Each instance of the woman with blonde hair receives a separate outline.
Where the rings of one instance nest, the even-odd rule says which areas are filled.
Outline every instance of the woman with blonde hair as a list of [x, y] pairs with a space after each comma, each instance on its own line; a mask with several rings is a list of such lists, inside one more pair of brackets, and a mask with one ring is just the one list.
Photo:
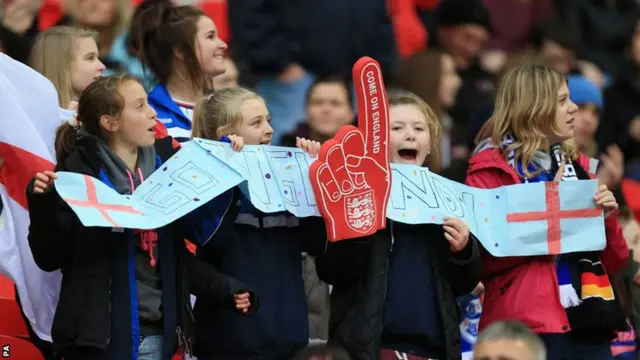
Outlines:
[[[623, 268], [628, 256], [628, 249], [615, 215], [618, 207], [615, 197], [604, 185], [600, 185], [594, 197], [594, 203], [605, 212], [606, 248], [602, 251], [555, 255], [497, 258], [483, 250], [483, 270], [482, 281], [485, 286], [485, 298], [480, 330], [492, 323], [508, 319], [521, 321], [542, 337], [548, 349], [549, 359], [611, 359], [609, 340], [615, 336], [615, 331], [626, 328], [625, 319], [616, 300], [608, 277]], [[514, 184], [553, 181], [568, 181], [592, 178], [587, 157], [577, 152], [572, 141], [577, 107], [570, 99], [566, 78], [556, 70], [542, 65], [524, 64], [509, 70], [503, 77], [498, 92], [493, 115], [480, 131], [476, 139], [477, 146], [470, 160], [466, 183], [471, 186], [481, 188], [494, 188]]]
[[96, 78], [102, 75], [105, 68], [104, 64], [99, 60], [99, 53], [97, 43], [97, 32], [87, 29], [62, 26], [48, 29], [40, 34], [36, 40], [29, 61], [29, 65], [52, 82], [58, 93], [59, 106], [64, 109], [70, 108], [70, 102], [77, 102], [83, 90]]
[[[324, 282], [333, 285], [331, 299], [330, 342], [344, 347], [352, 358], [360, 360], [433, 359], [461, 359], [459, 318], [456, 297], [470, 293], [478, 283], [480, 275], [480, 256], [477, 242], [464, 222], [457, 218], [445, 218], [443, 225], [421, 224], [414, 225], [389, 221], [386, 229], [364, 238], [327, 243], [326, 251], [316, 261], [318, 275]], [[391, 163], [430, 167], [438, 167], [441, 130], [438, 118], [427, 104], [414, 94], [403, 91], [389, 92], [390, 151]]]

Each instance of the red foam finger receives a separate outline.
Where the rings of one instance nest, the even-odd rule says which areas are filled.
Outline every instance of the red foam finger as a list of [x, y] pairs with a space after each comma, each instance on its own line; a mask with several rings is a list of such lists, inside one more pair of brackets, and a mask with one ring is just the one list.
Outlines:
[[333, 176], [341, 192], [345, 195], [350, 193], [354, 190], [354, 185], [349, 173], [346, 168], [345, 163], [345, 154], [344, 154], [341, 146], [339, 147], [334, 147], [329, 150], [327, 154], [327, 162], [328, 168]]
[[388, 145], [389, 131], [388, 118], [389, 120], [388, 102], [381, 69], [377, 61], [368, 57], [363, 57], [357, 61], [353, 68], [353, 76], [354, 86], [356, 90], [356, 100], [358, 108], [358, 126], [363, 133], [365, 138], [366, 148], [366, 155], [372, 158], [384, 168], [390, 168], [389, 161], [389, 149]]

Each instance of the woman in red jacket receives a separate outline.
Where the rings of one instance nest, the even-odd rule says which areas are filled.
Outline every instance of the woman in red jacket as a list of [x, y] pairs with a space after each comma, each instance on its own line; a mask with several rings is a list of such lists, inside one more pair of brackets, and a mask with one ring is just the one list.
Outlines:
[[[480, 325], [481, 329], [494, 322], [504, 320], [519, 320], [541, 335], [548, 349], [549, 359], [611, 359], [609, 344], [617, 329], [626, 328], [624, 317], [616, 300], [608, 278], [624, 266], [628, 255], [628, 249], [615, 215], [618, 206], [614, 195], [602, 184], [593, 198], [595, 202], [605, 213], [606, 247], [603, 251], [541, 256], [496, 258], [483, 251], [483, 271], [482, 280], [486, 288], [483, 314]], [[498, 92], [493, 115], [481, 130], [476, 139], [478, 145], [470, 161], [466, 184], [479, 188], [491, 188], [522, 183], [544, 181], [567, 181], [592, 178], [589, 171], [589, 159], [577, 153], [572, 141], [577, 106], [570, 100], [566, 80], [559, 72], [547, 67], [528, 64], [514, 68], [504, 76]]]

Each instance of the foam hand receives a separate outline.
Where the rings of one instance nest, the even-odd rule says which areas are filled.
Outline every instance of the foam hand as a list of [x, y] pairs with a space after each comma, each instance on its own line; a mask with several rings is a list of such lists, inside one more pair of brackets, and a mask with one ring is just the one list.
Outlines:
[[354, 83], [356, 90], [359, 117], [358, 121], [359, 127], [347, 126], [340, 129], [334, 138], [324, 143], [320, 149], [319, 158], [310, 167], [310, 178], [319, 209], [325, 221], [330, 242], [369, 235], [386, 227], [386, 215], [391, 186], [389, 145], [388, 104], [380, 67], [376, 61], [365, 56], [355, 63], [353, 70]]

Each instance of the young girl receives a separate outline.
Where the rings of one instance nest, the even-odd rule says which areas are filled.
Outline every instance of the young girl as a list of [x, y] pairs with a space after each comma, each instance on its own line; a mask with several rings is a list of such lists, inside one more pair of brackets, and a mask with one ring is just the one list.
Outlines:
[[[326, 253], [316, 260], [318, 273], [323, 281], [333, 285], [331, 300], [330, 340], [344, 346], [353, 358], [361, 360], [394, 359], [461, 359], [459, 319], [456, 297], [470, 293], [479, 282], [480, 259], [478, 247], [466, 224], [457, 218], [445, 218], [444, 225], [411, 225], [389, 221], [386, 229], [366, 238], [328, 243]], [[439, 121], [428, 105], [412, 93], [389, 94], [391, 138], [390, 143], [392, 163], [433, 166], [437, 165], [440, 133]]]
[[[246, 286], [216, 272], [214, 268], [198, 259], [186, 250], [184, 237], [196, 242], [204, 242], [215, 230], [221, 211], [227, 210], [230, 192], [171, 224], [154, 230], [85, 227], [53, 189], [54, 172], [39, 173], [29, 186], [27, 194], [31, 220], [29, 242], [36, 264], [45, 271], [63, 270], [63, 283], [52, 329], [53, 347], [65, 360], [84, 359], [129, 359], [152, 360], [169, 359], [179, 344], [186, 350], [190, 347], [193, 318], [189, 297], [190, 291], [214, 304], [244, 314], [252, 310], [255, 299]], [[82, 124], [77, 130], [68, 124], [63, 125], [56, 138], [58, 170], [85, 174], [97, 178], [121, 194], [129, 194], [173, 154], [170, 137], [154, 143], [155, 111], [150, 107], [143, 86], [130, 75], [97, 78], [80, 96], [77, 121]]]
[[[323, 221], [317, 217], [299, 219], [286, 212], [265, 214], [255, 209], [241, 192], [235, 191], [233, 205], [217, 233], [205, 247], [198, 249], [198, 255], [212, 264], [221, 272], [243, 281], [260, 294], [260, 311], [248, 317], [212, 305], [209, 300], [197, 298], [195, 308], [197, 326], [196, 354], [199, 360], [231, 360], [252, 359], [269, 360], [290, 359], [308, 343], [308, 322], [302, 273], [301, 255], [303, 251], [315, 256], [323, 251], [326, 240]], [[257, 145], [271, 143], [273, 131], [269, 123], [269, 114], [262, 98], [250, 91], [242, 88], [221, 89], [200, 101], [196, 107], [193, 136], [212, 140], [231, 135], [242, 136], [244, 144]], [[317, 156], [320, 144], [299, 138], [297, 144], [312, 156]]]
[[36, 40], [29, 61], [29, 65], [51, 81], [58, 92], [59, 106], [64, 109], [68, 109], [72, 101], [77, 102], [83, 90], [95, 79], [102, 76], [105, 66], [98, 58], [97, 33], [92, 30], [61, 26], [48, 29], [40, 34]]
[[142, 11], [137, 16], [131, 27], [130, 33], [132, 50], [140, 59], [144, 66], [151, 70], [159, 82], [149, 95], [150, 105], [157, 111], [159, 121], [164, 124], [170, 136], [183, 140], [190, 138], [192, 124], [194, 103], [200, 98], [205, 90], [211, 88], [212, 78], [225, 72], [225, 61], [224, 57], [227, 46], [219, 37], [216, 26], [213, 21], [200, 10], [191, 6], [173, 6], [170, 1], [163, 0], [151, 3]]
[[[615, 215], [618, 206], [615, 197], [605, 186], [600, 185], [594, 198], [595, 204], [605, 212], [606, 247], [603, 251], [548, 256], [495, 258], [483, 251], [483, 282], [486, 288], [483, 312], [480, 324], [481, 329], [494, 322], [508, 319], [521, 321], [541, 336], [549, 352], [549, 359], [610, 359], [609, 341], [620, 327], [626, 328], [624, 317], [614, 296], [607, 275], [613, 275], [624, 266], [628, 255], [628, 249]], [[589, 179], [589, 159], [577, 153], [571, 139], [574, 135], [574, 124], [578, 108], [570, 99], [565, 76], [550, 67], [528, 64], [515, 67], [506, 73], [500, 85], [493, 115], [481, 130], [476, 139], [479, 143], [469, 163], [467, 184], [479, 188], [494, 188], [507, 185], [544, 181]]]

